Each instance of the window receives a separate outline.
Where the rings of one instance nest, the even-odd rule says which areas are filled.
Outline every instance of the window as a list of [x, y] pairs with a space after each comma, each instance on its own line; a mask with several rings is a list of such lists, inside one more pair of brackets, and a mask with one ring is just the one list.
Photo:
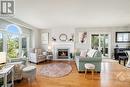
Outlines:
[[98, 49], [99, 45], [99, 35], [97, 34], [92, 34], [91, 39], [91, 48]]
[[20, 44], [18, 43], [20, 43], [21, 29], [17, 26], [13, 24], [9, 25], [7, 27], [8, 36], [7, 34], [8, 37], [7, 40], [7, 53], [9, 58], [18, 58], [16, 57], [20, 56]]
[[24, 28], [21, 30], [22, 29], [18, 26], [14, 24], [11, 24], [7, 25], [6, 29], [0, 29], [0, 52], [7, 52], [8, 59], [9, 58], [27, 58], [28, 56], [29, 49], [31, 45], [31, 35], [32, 31], [30, 29]]
[[130, 32], [116, 32], [116, 42], [120, 43], [129, 42], [130, 42]]
[[28, 55], [27, 50], [28, 52], [27, 44], [28, 43], [27, 39], [28, 41], [27, 37], [23, 36], [22, 37], [22, 57], [27, 57], [28, 56], [27, 53]]
[[3, 34], [4, 33], [0, 32], [0, 52], [3, 52]]

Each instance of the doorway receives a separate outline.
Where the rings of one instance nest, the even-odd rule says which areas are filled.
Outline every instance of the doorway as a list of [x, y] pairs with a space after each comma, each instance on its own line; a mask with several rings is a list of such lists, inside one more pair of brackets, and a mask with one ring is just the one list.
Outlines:
[[92, 49], [96, 49], [100, 51], [101, 51], [103, 59], [104, 58], [110, 58], [110, 51], [109, 53], [110, 47], [110, 35], [108, 34], [91, 34], [91, 47]]

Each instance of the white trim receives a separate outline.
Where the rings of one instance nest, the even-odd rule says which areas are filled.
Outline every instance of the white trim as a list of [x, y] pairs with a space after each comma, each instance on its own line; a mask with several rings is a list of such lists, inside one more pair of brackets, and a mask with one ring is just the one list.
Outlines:
[[[19, 34], [22, 34], [22, 31], [20, 27], [15, 24], [11, 24], [7, 25], [5, 30], [8, 32], [8, 28], [11, 26], [12, 26], [16, 27], [19, 31]], [[11, 31], [11, 33], [12, 33], [12, 32]]]

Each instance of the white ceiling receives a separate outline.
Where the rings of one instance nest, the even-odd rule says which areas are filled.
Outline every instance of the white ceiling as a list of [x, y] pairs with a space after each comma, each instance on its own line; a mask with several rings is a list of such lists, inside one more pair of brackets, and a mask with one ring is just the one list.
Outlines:
[[16, 9], [15, 14], [16, 18], [17, 18], [25, 22], [34, 26], [42, 29], [46, 28], [61, 27], [68, 27], [66, 26], [73, 27], [81, 27], [100, 26], [113, 26], [130, 24], [130, 0], [15, 0]]

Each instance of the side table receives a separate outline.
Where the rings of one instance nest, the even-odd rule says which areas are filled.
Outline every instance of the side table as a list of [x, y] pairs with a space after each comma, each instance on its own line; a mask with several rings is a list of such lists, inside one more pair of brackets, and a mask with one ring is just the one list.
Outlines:
[[49, 61], [53, 59], [53, 55], [47, 55], [46, 60], [50, 60]]

